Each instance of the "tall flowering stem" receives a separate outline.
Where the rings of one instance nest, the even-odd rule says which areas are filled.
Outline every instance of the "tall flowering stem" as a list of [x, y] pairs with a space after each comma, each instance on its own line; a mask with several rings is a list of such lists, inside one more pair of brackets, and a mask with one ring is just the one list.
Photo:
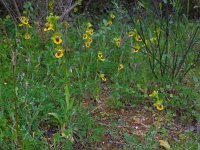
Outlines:
[[21, 139], [19, 125], [19, 117], [18, 110], [17, 101], [18, 99], [16, 93], [17, 92], [16, 89], [16, 85], [15, 72], [15, 68], [16, 70], [15, 65], [15, 53], [14, 49], [13, 44], [9, 44], [11, 45], [12, 59], [11, 58], [12, 73], [13, 86], [13, 90], [14, 100], [13, 98], [14, 106], [14, 112], [15, 116], [14, 114], [15, 120], [15, 124], [16, 134], [17, 140], [21, 148], [23, 147], [23, 145]]

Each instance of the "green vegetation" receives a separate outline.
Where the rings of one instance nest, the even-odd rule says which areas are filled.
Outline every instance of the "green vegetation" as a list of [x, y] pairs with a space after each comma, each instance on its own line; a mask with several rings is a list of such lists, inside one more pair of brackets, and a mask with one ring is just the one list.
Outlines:
[[95, 14], [89, 17], [85, 14], [81, 14], [79, 10], [83, 9], [81, 1], [77, 1], [76, 7], [72, 7], [69, 18], [70, 21], [66, 20], [65, 15], [58, 15], [54, 8], [54, 1], [50, 0], [46, 19], [40, 21], [30, 2], [24, 4], [22, 16], [18, 19], [8, 15], [0, 19], [0, 139], [0, 149], [104, 149], [126, 149], [147, 150], [155, 149], [180, 150], [184, 149], [195, 150], [199, 148], [200, 104], [200, 66], [200, 28], [198, 20], [190, 20], [189, 13], [190, 6], [188, 1], [188, 9], [185, 16], [179, 0], [168, 2], [164, 0], [157, 7], [156, 11], [148, 1], [139, 1], [131, 8], [117, 1], [112, 1], [108, 12], [100, 15]]

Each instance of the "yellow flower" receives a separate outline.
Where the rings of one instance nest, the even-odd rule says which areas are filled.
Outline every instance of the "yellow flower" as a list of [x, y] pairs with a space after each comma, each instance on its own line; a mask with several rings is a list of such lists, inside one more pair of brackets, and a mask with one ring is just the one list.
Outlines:
[[112, 24], [112, 20], [109, 20], [106, 25], [107, 26], [111, 26]]
[[139, 52], [139, 49], [135, 48], [133, 50], [134, 54], [135, 53]]
[[121, 71], [124, 67], [124, 65], [123, 64], [119, 64], [118, 69], [118, 71]]
[[120, 47], [121, 43], [121, 42], [120, 38], [114, 38], [115, 43], [117, 47]]
[[94, 29], [93, 29], [86, 30], [86, 33], [90, 33], [88, 34], [92, 35], [94, 34]]
[[139, 52], [140, 46], [137, 44], [136, 43], [133, 47], [133, 52], [135, 53]]
[[83, 38], [85, 41], [88, 37], [88, 35], [87, 34], [83, 34]]
[[98, 60], [103, 61], [105, 61], [105, 58], [104, 60], [102, 52], [98, 52]]
[[92, 35], [94, 34], [94, 29], [90, 28], [87, 28], [86, 31], [87, 34]]
[[116, 46], [119, 47], [120, 47], [121, 42], [120, 44], [120, 42], [116, 42]]
[[106, 80], [105, 74], [100, 74], [100, 77], [102, 81], [107, 81], [107, 78]]
[[27, 17], [23, 16], [19, 18], [21, 19], [20, 20], [23, 25], [28, 25], [29, 21]]
[[158, 91], [155, 91], [155, 90], [148, 96], [152, 97], [156, 97], [157, 99], [158, 95]]
[[89, 42], [85, 42], [85, 47], [88, 48], [90, 47], [91, 43]]
[[52, 38], [53, 42], [58, 45], [62, 43], [61, 35], [59, 34], [55, 34]]
[[28, 33], [26, 33], [25, 36], [24, 36], [26, 40], [29, 40], [30, 38], [30, 34]]
[[56, 58], [60, 58], [63, 57], [64, 54], [62, 49], [58, 49], [55, 55]]
[[121, 41], [119, 37], [118, 38], [114, 38], [115, 43], [116, 42], [120, 42]]
[[87, 41], [87, 42], [92, 43], [92, 38], [89, 37]]
[[21, 16], [23, 17], [19, 17], [21, 18], [19, 19], [21, 23], [22, 24], [19, 24], [20, 27], [25, 25], [27, 28], [31, 28], [32, 27], [29, 23], [29, 21], [27, 17]]
[[110, 14], [111, 19], [115, 19], [115, 15], [114, 14]]
[[48, 22], [45, 24], [46, 28], [45, 26], [44, 31], [54, 30], [53, 25], [53, 24]]
[[157, 100], [154, 104], [154, 105], [156, 108], [156, 109], [160, 111], [164, 109], [164, 107], [162, 103], [162, 100]]
[[136, 33], [134, 31], [131, 31], [128, 33], [128, 37], [132, 37], [135, 36]]
[[135, 38], [136, 41], [138, 42], [142, 42], [142, 39], [138, 34]]
[[157, 104], [156, 109], [160, 111], [164, 109], [164, 107], [161, 103], [160, 105], [158, 105]]

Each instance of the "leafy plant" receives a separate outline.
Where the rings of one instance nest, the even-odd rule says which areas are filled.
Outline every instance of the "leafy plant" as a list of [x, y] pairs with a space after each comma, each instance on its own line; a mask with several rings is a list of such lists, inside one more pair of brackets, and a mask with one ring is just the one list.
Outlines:
[[[142, 6], [148, 12], [147, 15], [152, 19], [141, 18], [138, 24], [130, 14], [130, 16], [133, 23], [136, 27], [137, 25], [140, 30], [140, 35], [143, 41], [145, 49], [142, 51], [146, 55], [146, 59], [153, 74], [155, 78], [162, 78], [167, 79], [172, 81], [178, 79], [176, 80], [182, 81], [189, 71], [195, 67], [198, 63], [200, 56], [199, 50], [194, 46], [198, 44], [198, 36], [200, 31], [199, 29], [199, 25], [195, 26], [190, 26], [186, 18], [180, 19], [180, 6], [179, 1], [175, 1], [172, 5], [175, 13], [170, 15], [168, 5], [166, 11], [167, 11], [166, 16], [163, 16], [161, 12], [155, 18], [151, 18], [152, 10], [149, 10], [150, 8]], [[160, 3], [160, 9], [165, 6]], [[141, 8], [137, 12], [138, 15], [140, 15]]]

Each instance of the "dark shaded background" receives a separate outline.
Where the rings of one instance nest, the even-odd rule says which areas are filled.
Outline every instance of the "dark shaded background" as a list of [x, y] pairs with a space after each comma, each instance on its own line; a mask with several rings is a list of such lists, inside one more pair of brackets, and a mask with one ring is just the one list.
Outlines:
[[[40, 1], [36, 0], [0, 0], [0, 14], [1, 18], [5, 17], [6, 15], [10, 15], [16, 21], [20, 14], [26, 9], [24, 7], [29, 1], [31, 5], [31, 8], [29, 8], [29, 5], [26, 5], [27, 8], [33, 10], [31, 13], [38, 19], [42, 19], [46, 17], [48, 13], [48, 2], [51, 0], [44, 0]], [[77, 13], [81, 14], [100, 15], [101, 15], [108, 12], [113, 9], [113, 5], [112, 0], [83, 0], [81, 6], [77, 6], [79, 7], [79, 11]], [[189, 9], [189, 13], [188, 15], [189, 19], [199, 19], [200, 17], [200, 0], [190, 0]], [[66, 8], [67, 7], [69, 7], [77, 1], [74, 0], [70, 5], [70, 0], [54, 0], [54, 14], [58, 15], [62, 15]], [[167, 7], [168, 11], [169, 12], [173, 13], [172, 6], [169, 5], [171, 4], [164, 4], [163, 0], [143, 0], [144, 2], [148, 2], [149, 4], [148, 5], [151, 9], [155, 11], [155, 14], [158, 14], [157, 10], [159, 10], [159, 3], [162, 2], [164, 7], [163, 8], [163, 14], [166, 13], [166, 9]], [[136, 1], [138, 0], [119, 0], [119, 1], [125, 8], [132, 9], [136, 6]], [[187, 14], [187, 6], [188, 0], [181, 0], [181, 14]], [[16, 7], [17, 4], [17, 9]]]

